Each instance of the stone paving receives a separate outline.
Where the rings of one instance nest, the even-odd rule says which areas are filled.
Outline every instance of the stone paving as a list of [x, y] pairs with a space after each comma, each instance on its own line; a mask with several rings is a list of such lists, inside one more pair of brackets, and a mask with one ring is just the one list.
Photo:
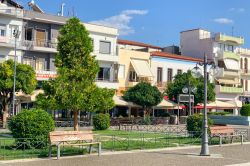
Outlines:
[[199, 156], [200, 148], [190, 148], [186, 147], [184, 148], [174, 148], [162, 150], [133, 151], [128, 152], [124, 152], [106, 153], [99, 157], [95, 155], [87, 156], [88, 155], [82, 156], [62, 158], [60, 160], [50, 159], [19, 160], [11, 161], [4, 161], [0, 162], [0, 166], [85, 166], [83, 165], [92, 166], [214, 166], [233, 165], [238, 166], [240, 165], [245, 166], [250, 165], [250, 144], [244, 144], [243, 146], [239, 145], [225, 145], [221, 147], [217, 146], [210, 147], [210, 151], [212, 155], [209, 157], [203, 157]]

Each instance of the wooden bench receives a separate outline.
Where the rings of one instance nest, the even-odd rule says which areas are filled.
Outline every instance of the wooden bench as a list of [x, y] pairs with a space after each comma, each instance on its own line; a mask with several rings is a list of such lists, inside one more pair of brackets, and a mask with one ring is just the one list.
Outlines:
[[235, 132], [233, 128], [228, 126], [211, 126], [210, 129], [210, 142], [213, 136], [214, 137], [219, 137], [220, 147], [222, 144], [222, 138], [231, 138], [231, 143], [233, 143], [233, 138], [236, 137], [240, 137], [241, 141], [241, 144], [243, 144], [243, 135], [237, 134]]
[[101, 142], [94, 142], [93, 134], [92, 131], [54, 131], [49, 133], [49, 141], [50, 145], [49, 152], [49, 157], [51, 157], [52, 150], [52, 146], [56, 146], [57, 148], [57, 159], [61, 158], [60, 157], [60, 147], [61, 145], [66, 146], [80, 146], [89, 145], [89, 153], [91, 153], [92, 149], [92, 145], [97, 144], [98, 146], [98, 154], [100, 157], [101, 153]]

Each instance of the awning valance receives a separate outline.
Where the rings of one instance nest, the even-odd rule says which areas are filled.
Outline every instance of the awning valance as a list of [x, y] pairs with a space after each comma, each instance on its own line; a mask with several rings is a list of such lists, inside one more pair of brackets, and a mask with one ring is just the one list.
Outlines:
[[234, 70], [238, 70], [241, 68], [239, 66], [239, 62], [235, 60], [231, 59], [225, 59], [224, 62], [227, 69]]
[[136, 59], [131, 58], [131, 63], [138, 77], [153, 77], [150, 67], [147, 61], [146, 60]]
[[238, 79], [218, 79], [218, 81], [221, 85], [221, 83], [224, 84], [240, 84]]

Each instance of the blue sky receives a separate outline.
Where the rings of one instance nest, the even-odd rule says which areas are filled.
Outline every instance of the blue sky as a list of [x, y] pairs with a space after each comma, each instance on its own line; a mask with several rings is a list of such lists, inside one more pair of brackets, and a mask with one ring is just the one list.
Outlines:
[[[235, 36], [241, 36], [245, 37], [245, 43], [244, 47], [250, 48], [250, 0], [34, 0], [45, 12], [56, 14], [60, 9], [61, 3], [65, 2], [65, 16], [72, 12], [73, 7], [76, 14], [83, 22], [92, 22], [103, 23], [109, 25], [114, 25], [120, 29], [120, 34], [119, 38], [144, 42], [160, 46], [179, 45], [179, 35], [180, 31], [197, 28], [203, 28], [215, 32], [221, 32], [232, 35], [232, 27]], [[16, 0], [27, 7], [28, 0]]]

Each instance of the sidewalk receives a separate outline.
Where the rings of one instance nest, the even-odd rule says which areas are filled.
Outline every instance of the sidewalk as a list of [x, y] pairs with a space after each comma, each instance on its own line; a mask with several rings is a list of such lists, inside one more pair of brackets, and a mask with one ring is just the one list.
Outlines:
[[64, 166], [81, 166], [85, 165], [94, 166], [217, 166], [239, 164], [250, 165], [250, 156], [249, 158], [250, 150], [250, 144], [244, 144], [243, 146], [239, 145], [228, 145], [220, 147], [216, 146], [210, 148], [210, 153], [213, 154], [209, 157], [203, 157], [199, 156], [200, 148], [190, 148], [165, 150], [151, 151], [153, 150], [144, 151], [122, 152], [113, 153], [105, 154], [99, 157], [95, 155], [79, 157], [61, 158], [60, 160], [50, 159], [38, 159], [27, 161], [4, 161], [0, 162], [0, 166]]

